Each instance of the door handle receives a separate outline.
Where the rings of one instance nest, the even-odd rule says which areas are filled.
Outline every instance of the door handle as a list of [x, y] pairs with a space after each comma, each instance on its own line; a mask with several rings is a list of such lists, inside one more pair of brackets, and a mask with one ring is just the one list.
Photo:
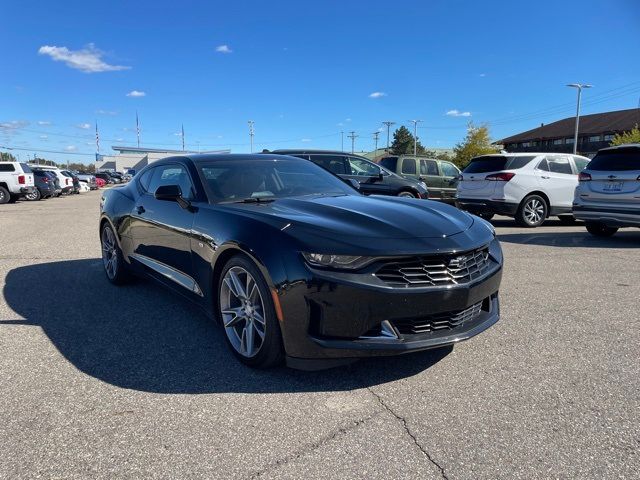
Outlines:
[[141, 205], [140, 205], [136, 207], [136, 212], [139, 214], [141, 214], [145, 212], [145, 208]]
[[542, 179], [550, 179], [550, 177], [548, 176], [541, 176]]

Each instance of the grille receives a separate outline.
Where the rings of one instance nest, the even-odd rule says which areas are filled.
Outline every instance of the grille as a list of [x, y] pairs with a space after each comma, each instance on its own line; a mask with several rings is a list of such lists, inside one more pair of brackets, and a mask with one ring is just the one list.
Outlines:
[[466, 254], [435, 257], [419, 257], [400, 260], [385, 264], [375, 273], [376, 277], [391, 286], [417, 287], [454, 285], [467, 283], [483, 275], [489, 269], [488, 248], [483, 248]]
[[473, 320], [481, 314], [483, 302], [479, 302], [463, 310], [458, 311], [441, 313], [418, 318], [394, 320], [392, 323], [401, 334], [417, 334], [437, 331], [442, 330], [451, 330], [461, 325], [466, 322]]

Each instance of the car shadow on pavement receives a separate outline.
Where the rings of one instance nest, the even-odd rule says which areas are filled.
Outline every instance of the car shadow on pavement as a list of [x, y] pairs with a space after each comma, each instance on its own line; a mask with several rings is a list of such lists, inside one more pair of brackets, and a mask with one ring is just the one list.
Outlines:
[[532, 230], [525, 233], [514, 233], [502, 234], [498, 231], [498, 238], [500, 242], [507, 243], [560, 247], [595, 248], [617, 248], [621, 249], [640, 248], [640, 231], [636, 230], [621, 230], [612, 237], [596, 237], [590, 234], [585, 230], [579, 230], [568, 232], [546, 232]]
[[119, 387], [158, 393], [205, 393], [228, 392], [260, 393], [351, 390], [375, 385], [414, 375], [430, 367], [448, 355], [453, 348], [448, 348], [389, 358], [376, 358], [363, 360], [347, 367], [317, 372], [302, 372], [283, 367], [262, 371], [253, 370], [239, 363], [228, 350], [223, 337], [223, 331], [196, 306], [154, 282], [142, 280], [120, 288], [113, 286], [106, 280], [100, 259], [87, 259], [38, 264], [15, 268], [8, 273], [3, 293], [8, 306], [24, 319], [0, 320], [0, 328], [7, 325], [39, 326], [65, 358], [81, 371], [105, 382]]

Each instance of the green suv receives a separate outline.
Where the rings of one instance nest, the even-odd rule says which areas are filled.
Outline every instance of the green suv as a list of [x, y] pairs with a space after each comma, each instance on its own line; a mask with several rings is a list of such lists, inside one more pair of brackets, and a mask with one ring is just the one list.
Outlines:
[[460, 170], [452, 163], [447, 161], [411, 155], [387, 156], [380, 160], [380, 165], [393, 172], [403, 176], [424, 182], [427, 186], [429, 191], [429, 199], [438, 200], [451, 204], [455, 203], [457, 185], [459, 180]]

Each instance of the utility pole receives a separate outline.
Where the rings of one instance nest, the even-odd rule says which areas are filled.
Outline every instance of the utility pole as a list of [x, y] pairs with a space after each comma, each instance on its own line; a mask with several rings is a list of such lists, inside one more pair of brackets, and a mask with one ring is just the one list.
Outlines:
[[182, 147], [182, 151], [185, 151], [185, 140], [184, 127], [182, 123], [181, 127], [181, 131]]
[[100, 152], [99, 137], [98, 127], [97, 120], [95, 122], [96, 146], [96, 160], [98, 157]]
[[577, 105], [576, 116], [574, 137], [573, 150], [573, 154], [577, 153], [578, 134], [579, 128], [579, 122], [581, 99], [581, 93], [583, 88], [591, 88], [593, 85], [587, 84], [572, 83], [574, 84], [568, 84], [569, 87], [576, 88], [578, 92], [577, 95]]
[[414, 125], [414, 151], [413, 156], [417, 155], [417, 145], [418, 141], [417, 132], [417, 124], [422, 122], [422, 120], [418, 120], [414, 119], [415, 120], [410, 120]]
[[355, 139], [359, 137], [355, 133], [355, 131], [351, 131], [350, 133], [351, 134], [346, 137], [351, 138], [352, 147], [351, 149], [351, 153], [353, 154], [355, 150]]
[[339, 132], [341, 133], [341, 151], [344, 151], [344, 131]]
[[374, 151], [374, 155], [377, 155], [378, 140], [380, 132], [378, 131], [374, 132], [373, 131], [373, 135], [375, 146]]
[[389, 151], [390, 131], [390, 127], [395, 124], [395, 122], [389, 121], [385, 121], [381, 123], [387, 127], [387, 144], [386, 148], [387, 152]]
[[251, 120], [249, 120], [248, 123], [249, 127], [250, 145], [250, 153], [253, 153], [253, 144], [254, 130], [254, 126], [255, 122]]
[[140, 135], [139, 120], [137, 110], [136, 113], [136, 124], [137, 142], [137, 146], [139, 149], [140, 145]]

